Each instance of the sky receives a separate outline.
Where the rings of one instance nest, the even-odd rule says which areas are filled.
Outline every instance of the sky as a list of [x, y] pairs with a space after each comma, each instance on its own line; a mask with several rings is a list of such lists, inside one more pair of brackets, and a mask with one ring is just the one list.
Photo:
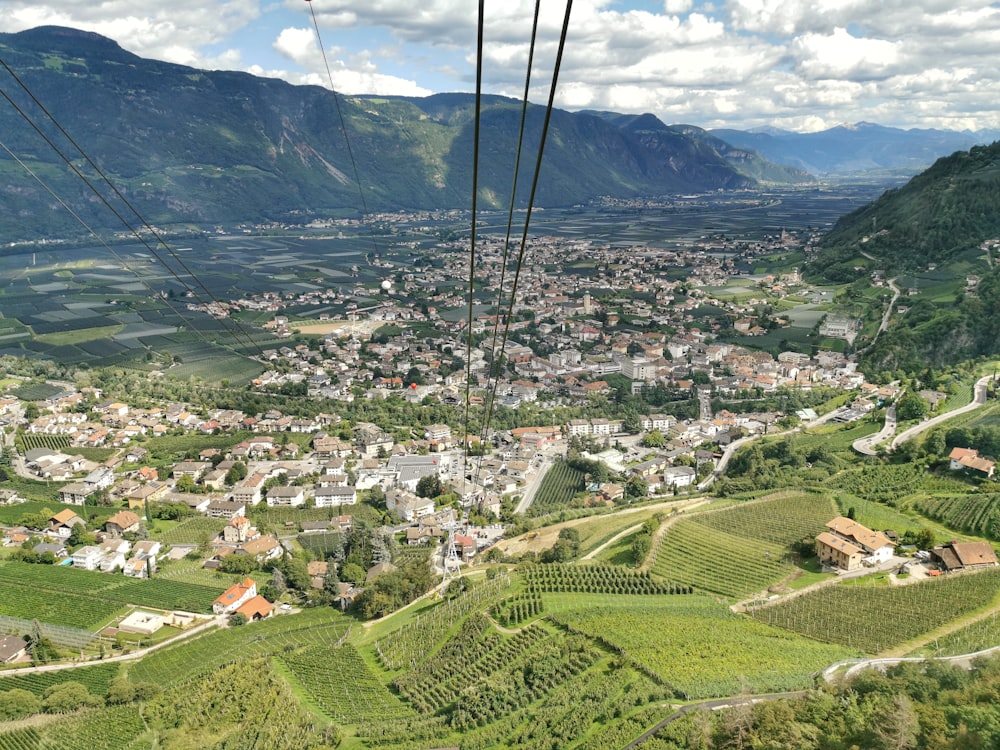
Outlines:
[[[1000, 129], [1000, 2], [969, 0], [574, 0], [555, 101], [560, 108], [654, 114], [666, 123], [746, 129], [773, 127], [807, 133], [862, 120], [896, 128]], [[427, 95], [433, 93], [475, 90], [478, 3], [468, 0], [0, 0], [0, 33], [54, 24], [98, 32], [140, 56], [209, 69], [239, 70], [300, 84], [331, 86], [321, 49], [325, 52], [334, 86], [341, 94]], [[522, 98], [535, 4], [532, 0], [485, 0], [483, 92]], [[567, 0], [542, 0], [529, 99], [546, 103]]]

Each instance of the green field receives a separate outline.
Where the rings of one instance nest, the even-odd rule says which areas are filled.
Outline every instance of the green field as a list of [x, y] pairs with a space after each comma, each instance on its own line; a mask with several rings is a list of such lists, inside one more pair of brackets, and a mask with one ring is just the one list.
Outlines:
[[820, 532], [836, 512], [832, 499], [819, 493], [783, 492], [762, 499], [678, 518], [661, 538], [652, 558], [651, 571], [656, 576], [728, 597], [741, 598], [756, 594], [794, 573], [795, 568], [788, 560], [789, 545]]
[[684, 698], [692, 699], [749, 692], [758, 693], [802, 689], [812, 686], [814, 674], [835, 661], [857, 655], [850, 650], [796, 637], [760, 623], [754, 624], [709, 597], [627, 598], [621, 599], [584, 597], [569, 605], [576, 607], [554, 615], [556, 620], [611, 644], [642, 669], [648, 670], [671, 686]]
[[834, 643], [876, 654], [896, 646], [934, 629], [962, 615], [995, 602], [1000, 591], [1000, 569], [990, 569], [979, 572], [949, 575], [936, 579], [900, 586], [852, 585], [836, 585], [818, 589], [798, 597], [754, 609], [753, 614], [759, 621], [829, 643]]

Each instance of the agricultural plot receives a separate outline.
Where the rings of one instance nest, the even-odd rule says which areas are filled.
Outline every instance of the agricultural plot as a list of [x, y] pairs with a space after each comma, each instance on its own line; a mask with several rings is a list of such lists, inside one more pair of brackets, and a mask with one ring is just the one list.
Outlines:
[[549, 635], [545, 629], [537, 626], [530, 626], [506, 637], [500, 635], [482, 614], [475, 614], [466, 619], [459, 630], [432, 659], [395, 680], [394, 685], [417, 710], [424, 714], [441, 711], [452, 705], [461, 695], [524, 656], [536, 643]]
[[812, 685], [812, 675], [829, 664], [856, 654], [845, 648], [820, 643], [785, 633], [776, 628], [753, 622], [707, 597], [677, 597], [654, 599], [646, 597], [641, 603], [625, 600], [615, 603], [603, 600], [590, 606], [581, 600], [576, 607], [551, 616], [571, 629], [599, 638], [634, 663], [672, 687], [679, 697], [691, 699], [731, 695], [746, 691], [757, 693], [803, 689]]
[[144, 658], [130, 669], [129, 678], [134, 681], [155, 683], [164, 687], [174, 686], [211, 672], [226, 664], [256, 656], [267, 656], [283, 653], [290, 653], [297, 649], [310, 646], [322, 646], [328, 648], [338, 645], [350, 629], [349, 623], [339, 612], [326, 608], [316, 608], [294, 615], [280, 615], [247, 627], [212, 631], [187, 642], [177, 644], [158, 650]]
[[560, 510], [568, 506], [576, 494], [585, 490], [585, 477], [583, 473], [573, 468], [563, 461], [559, 461], [553, 465], [545, 475], [529, 510], [529, 516], [539, 516], [551, 512]]
[[913, 464], [870, 464], [841, 473], [834, 482], [837, 486], [853, 494], [868, 500], [894, 505], [902, 498], [915, 492], [923, 486], [927, 475], [922, 468]]
[[943, 656], [953, 656], [979, 652], [986, 649], [995, 648], [1000, 642], [1000, 618], [996, 611], [989, 616], [958, 629], [939, 638], [910, 655]]
[[716, 530], [693, 517], [678, 520], [662, 538], [650, 569], [655, 576], [733, 598], [743, 598], [761, 591], [791, 574], [795, 568], [783, 560], [787, 551], [783, 545], [754, 540]]
[[4, 615], [28, 620], [35, 619], [44, 622], [93, 631], [111, 619], [126, 608], [122, 602], [76, 594], [60, 593], [55, 590], [41, 590], [28, 585], [0, 581], [0, 615]]
[[5, 677], [0, 671], [0, 692], [16, 689], [23, 689], [40, 696], [51, 686], [68, 681], [79, 682], [85, 686], [91, 694], [103, 696], [107, 694], [110, 682], [118, 675], [120, 665], [113, 663], [107, 663], [75, 669], [46, 672], [36, 672]]
[[16, 436], [17, 447], [22, 454], [30, 450], [41, 448], [57, 451], [66, 451], [70, 445], [70, 440], [69, 436], [63, 435], [52, 435], [29, 433], [22, 433]]
[[165, 609], [179, 609], [198, 612], [207, 612], [220, 592], [220, 588], [169, 580], [154, 579], [150, 580], [128, 578], [123, 576], [68, 569], [63, 567], [4, 562], [0, 567], [0, 614], [90, 630], [99, 626], [130, 604]]
[[194, 516], [182, 520], [175, 526], [161, 534], [154, 534], [155, 538], [166, 544], [197, 544], [201, 542], [205, 534], [214, 537], [222, 531], [227, 522], [223, 519], [216, 519], [200, 516]]
[[951, 575], [923, 582], [900, 586], [840, 585], [830, 586], [768, 606], [756, 608], [750, 613], [759, 621], [825, 642], [839, 644], [869, 653], [876, 654], [925, 633], [995, 600], [1000, 589], [1000, 570], [992, 569], [979, 572]]
[[808, 536], [814, 536], [825, 529], [825, 525], [835, 514], [835, 506], [829, 497], [821, 494], [798, 492], [783, 492], [774, 496], [728, 508], [719, 512], [710, 511], [697, 515], [698, 521], [706, 526], [730, 534], [751, 539], [759, 539], [781, 545], [789, 545]]
[[926, 497], [917, 501], [914, 506], [920, 512], [950, 528], [967, 533], [996, 539], [1000, 538], [1000, 496], [993, 494], [984, 495], [979, 493], [948, 497]]
[[653, 579], [649, 574], [630, 571], [618, 566], [603, 564], [583, 565], [542, 564], [529, 567], [522, 573], [526, 589], [531, 594], [541, 594], [559, 592], [574, 592], [619, 595], [654, 595], [691, 594], [691, 587]]
[[477, 609], [486, 609], [509, 587], [510, 579], [502, 575], [477, 585], [461, 595], [428, 610], [374, 643], [375, 650], [384, 666], [391, 670], [411, 668], [426, 661], [436, 650], [457, 622]]
[[381, 720], [388, 721], [416, 717], [415, 712], [392, 693], [371, 673], [361, 655], [353, 645], [345, 645], [333, 649], [323, 646], [308, 646], [298, 651], [278, 657], [310, 696], [331, 718], [343, 723], [354, 723]]

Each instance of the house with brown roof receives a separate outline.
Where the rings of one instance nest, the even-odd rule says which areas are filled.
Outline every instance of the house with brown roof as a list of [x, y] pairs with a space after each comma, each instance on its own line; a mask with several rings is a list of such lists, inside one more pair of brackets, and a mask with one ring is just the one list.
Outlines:
[[282, 548], [275, 535], [268, 535], [260, 536], [242, 544], [236, 551], [236, 554], [244, 554], [252, 557], [260, 563], [280, 556]]
[[85, 525], [85, 521], [70, 509], [65, 509], [51, 516], [49, 522], [48, 533], [62, 539], [66, 539], [71, 535], [73, 527], [79, 525]]
[[122, 510], [107, 519], [105, 523], [105, 531], [110, 535], [117, 537], [125, 533], [134, 533], [139, 531], [141, 527], [141, 519], [137, 514], [129, 510]]
[[993, 477], [995, 469], [995, 463], [978, 455], [978, 450], [969, 448], [954, 447], [949, 455], [950, 462], [949, 467], [952, 471], [969, 470], [975, 472], [989, 478]]
[[879, 531], [873, 531], [846, 517], [837, 517], [826, 524], [827, 531], [817, 536], [817, 554], [821, 563], [843, 570], [854, 570], [862, 564], [875, 566], [892, 558], [894, 551], [894, 544], [886, 535]]
[[256, 595], [237, 608], [236, 613], [244, 615], [248, 621], [257, 621], [265, 619], [271, 615], [273, 611], [273, 607], [269, 601], [260, 595]]
[[949, 572], [954, 571], [997, 566], [999, 563], [996, 553], [988, 542], [958, 542], [954, 541], [948, 544], [937, 546], [930, 550], [932, 558], [938, 561], [942, 568]]

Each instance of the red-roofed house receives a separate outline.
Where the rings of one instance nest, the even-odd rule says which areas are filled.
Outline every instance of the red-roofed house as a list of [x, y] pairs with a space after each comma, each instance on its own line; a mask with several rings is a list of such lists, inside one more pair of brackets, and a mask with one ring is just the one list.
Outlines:
[[273, 608], [270, 602], [261, 595], [256, 595], [237, 608], [236, 612], [245, 616], [248, 621], [255, 621], [267, 618], [271, 615]]
[[213, 602], [213, 611], [217, 614], [229, 614], [237, 610], [252, 599], [257, 596], [256, 583], [252, 578], [247, 577], [241, 582], [231, 586]]

